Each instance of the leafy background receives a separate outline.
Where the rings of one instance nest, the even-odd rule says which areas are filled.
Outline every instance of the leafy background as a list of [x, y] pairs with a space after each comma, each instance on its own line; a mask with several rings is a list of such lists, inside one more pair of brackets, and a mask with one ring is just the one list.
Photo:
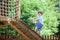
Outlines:
[[[42, 28], [42, 33], [43, 35], [54, 35], [54, 34], [60, 34], [60, 6], [59, 6], [60, 4], [59, 4], [59, 0], [21, 0], [21, 18], [25, 23], [27, 23], [27, 25], [29, 25], [31, 29], [35, 30], [33, 28], [35, 27], [35, 23], [32, 22], [33, 19], [37, 18], [37, 13], [39, 10], [43, 12], [43, 19], [44, 19], [44, 27]], [[16, 35], [16, 34], [19, 34], [13, 29], [8, 26], [7, 27], [2, 29], [0, 28], [0, 34], [2, 34], [2, 33], [5, 34], [6, 33], [6, 34]], [[16, 14], [15, 14], [15, 9], [16, 7], [15, 6], [16, 4], [15, 4], [16, 0], [13, 0], [13, 1], [11, 0], [12, 1], [12, 3], [11, 3], [11, 9], [10, 8], [9, 15], [11, 18], [14, 17]], [[12, 14], [12, 13], [14, 13]], [[13, 2], [14, 1], [14, 2]]]
[[[32, 23], [32, 21], [33, 19], [37, 18], [37, 14], [40, 9], [40, 11], [43, 11], [44, 27], [42, 28], [42, 33], [43, 33], [43, 35], [52, 35], [58, 32], [58, 28], [57, 27], [58, 27], [59, 22], [58, 20], [60, 13], [58, 9], [60, 8], [57, 5], [58, 5], [59, 1], [58, 0], [22, 0], [22, 2], [21, 3], [22, 5], [21, 5], [21, 9], [22, 11], [21, 12], [22, 12], [21, 18], [24, 22], [26, 22], [28, 25], [30, 25], [30, 28], [33, 28], [34, 27], [34, 23]], [[56, 7], [57, 6], [57, 7]]]

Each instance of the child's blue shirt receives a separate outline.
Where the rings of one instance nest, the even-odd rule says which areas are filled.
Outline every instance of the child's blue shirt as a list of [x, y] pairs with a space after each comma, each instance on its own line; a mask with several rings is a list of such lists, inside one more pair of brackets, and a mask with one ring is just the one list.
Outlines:
[[35, 24], [38, 30], [41, 30], [44, 25], [42, 16], [39, 16], [38, 18], [38, 22]]
[[41, 23], [43, 26], [44, 24], [42, 16], [39, 16], [38, 19], [38, 23]]

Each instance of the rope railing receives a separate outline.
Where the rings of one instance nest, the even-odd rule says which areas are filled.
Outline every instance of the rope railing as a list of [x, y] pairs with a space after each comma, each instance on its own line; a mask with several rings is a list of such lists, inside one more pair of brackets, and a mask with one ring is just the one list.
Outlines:
[[[0, 3], [0, 16], [8, 16], [8, 2], [6, 1], [1, 0]], [[6, 6], [6, 4], [7, 4], [7, 5]]]
[[20, 14], [19, 10], [20, 12], [19, 8], [20, 10], [19, 0], [0, 0], [0, 16], [7, 16], [11, 18], [14, 18], [15, 16], [20, 17], [20, 15], [18, 14]]

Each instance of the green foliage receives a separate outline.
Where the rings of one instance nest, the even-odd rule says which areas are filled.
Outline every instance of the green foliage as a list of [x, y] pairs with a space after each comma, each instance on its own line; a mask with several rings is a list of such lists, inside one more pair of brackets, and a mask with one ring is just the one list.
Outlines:
[[[42, 34], [45, 35], [51, 35], [57, 32], [58, 32], [58, 28], [57, 27], [60, 21], [57, 20], [60, 16], [59, 17], [60, 13], [59, 14], [57, 9], [60, 9], [54, 6], [58, 4], [58, 0], [21, 0], [21, 10], [22, 14], [21, 19], [29, 25], [30, 25], [30, 28], [32, 28], [36, 25], [33, 25], [36, 23], [32, 23], [32, 20], [36, 18], [37, 18], [37, 13], [39, 10], [43, 11], [44, 15], [43, 13], [44, 25], [44, 27], [42, 29]], [[15, 16], [16, 15], [15, 11], [16, 13], [16, 0], [12, 0], [14, 1], [11, 0], [11, 7], [10, 5], [9, 15], [11, 18]], [[8, 34], [14, 35], [18, 34], [16, 31], [10, 28], [6, 28], [4, 29], [0, 29], [0, 33], [7, 33], [8, 31]]]
[[2, 34], [3, 35], [7, 35], [5, 34], [10, 35], [15, 35], [19, 34], [15, 31], [17, 30], [15, 30], [9, 26], [8, 28], [8, 26], [5, 28], [0, 28], [0, 36]]
[[[54, 9], [56, 9], [55, 5], [59, 3], [58, 2], [57, 0], [22, 0], [21, 5], [22, 3], [21, 8], [22, 14], [21, 19], [29, 25], [32, 27], [30, 28], [34, 27], [34, 23], [32, 23], [32, 20], [36, 18], [37, 18], [37, 13], [39, 10], [43, 11], [44, 15], [43, 13], [44, 22], [44, 26], [42, 30], [43, 34], [45, 35], [50, 35], [55, 33], [59, 30], [58, 29], [57, 27], [59, 23], [57, 19], [58, 19], [59, 15], [58, 17], [59, 13], [57, 12], [58, 11]], [[47, 33], [48, 33], [49, 34], [47, 34]]]
[[8, 12], [9, 17], [13, 18], [14, 17], [16, 16], [16, 0], [10, 0], [9, 6], [10, 4], [9, 14]]
[[58, 19], [59, 23], [58, 28], [58, 33], [56, 33], [57, 35], [60, 34], [60, 0], [59, 1], [57, 5], [56, 4], [56, 9], [59, 14], [59, 18]]

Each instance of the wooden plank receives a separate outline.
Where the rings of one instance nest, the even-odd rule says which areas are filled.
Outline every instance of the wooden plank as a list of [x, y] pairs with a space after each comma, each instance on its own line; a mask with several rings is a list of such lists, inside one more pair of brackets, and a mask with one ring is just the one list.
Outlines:
[[21, 9], [20, 11], [21, 5], [21, 0], [16, 0], [16, 13], [17, 19], [20, 19], [21, 13]]
[[25, 37], [25, 39], [30, 40], [43, 40], [42, 37], [40, 37], [37, 33], [32, 30], [27, 26], [20, 21], [16, 22], [12, 22], [8, 23], [19, 33], [22, 34], [23, 37]]
[[6, 27], [8, 24], [8, 20], [7, 22], [8, 17], [2, 16], [0, 16], [0, 28]]
[[26, 38], [26, 40], [30, 40], [29, 39], [24, 33], [21, 29], [22, 28], [18, 29], [16, 25], [16, 24], [9, 23], [12, 27], [13, 28], [19, 33], [23, 35], [22, 36]]

